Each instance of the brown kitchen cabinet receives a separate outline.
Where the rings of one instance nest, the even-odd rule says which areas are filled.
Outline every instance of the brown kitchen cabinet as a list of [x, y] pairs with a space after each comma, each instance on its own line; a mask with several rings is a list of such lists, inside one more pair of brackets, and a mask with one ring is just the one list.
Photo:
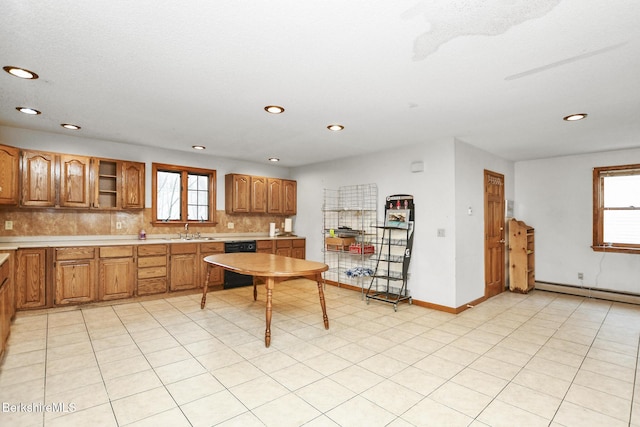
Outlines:
[[226, 174], [225, 179], [225, 211], [229, 214], [247, 213], [285, 215], [295, 215], [297, 211], [297, 185], [296, 181], [277, 178], [272, 178], [242, 174]]
[[54, 305], [64, 305], [90, 302], [96, 300], [96, 263], [95, 256], [96, 248], [90, 247], [81, 247], [75, 248], [55, 248], [55, 258]]
[[167, 292], [168, 278], [168, 245], [164, 244], [146, 244], [137, 246], [137, 275], [136, 294], [140, 296]]
[[21, 161], [22, 161], [21, 174], [21, 206], [30, 207], [54, 207], [56, 203], [56, 154], [44, 152], [27, 150], [22, 152]]
[[109, 159], [93, 158], [92, 177], [93, 199], [92, 207], [96, 209], [114, 210], [131, 209], [144, 209], [145, 163], [124, 161]]
[[10, 256], [0, 267], [0, 361], [6, 347], [6, 342], [8, 338], [10, 330], [11, 322], [15, 312], [15, 307], [14, 284], [12, 278], [12, 269], [13, 255]]
[[283, 203], [282, 179], [274, 178], [267, 178], [267, 212], [270, 214], [283, 214], [284, 210]]
[[233, 174], [229, 174], [225, 176], [225, 209], [226, 213], [250, 213], [251, 189], [251, 175]]
[[16, 253], [16, 284], [15, 288], [16, 296], [16, 309], [42, 308], [47, 305], [46, 295], [47, 283], [47, 248], [26, 248], [24, 249], [18, 249]]
[[14, 206], [18, 205], [19, 197], [18, 189], [19, 177], [20, 153], [18, 148], [8, 146], [0, 145], [0, 205], [9, 205]]
[[200, 284], [199, 279], [200, 261], [198, 257], [198, 243], [176, 243], [170, 245], [170, 281], [169, 286], [171, 291], [193, 289], [198, 288]]
[[285, 256], [297, 258], [302, 259], [306, 259], [306, 253], [305, 249], [306, 239], [275, 239], [275, 254]]
[[123, 246], [99, 247], [98, 299], [102, 301], [132, 297], [134, 289], [135, 266], [134, 259], [134, 247], [130, 245]]
[[251, 176], [250, 208], [250, 213], [267, 213], [268, 200], [267, 199], [267, 178], [258, 176]]
[[283, 194], [282, 198], [283, 206], [283, 214], [289, 216], [296, 215], [297, 211], [297, 182], [292, 180], [282, 180], [282, 190]]
[[122, 205], [123, 209], [143, 209], [145, 206], [145, 163], [125, 161], [122, 164]]
[[204, 257], [211, 255], [224, 253], [224, 242], [213, 242], [211, 243], [201, 243], [199, 249], [200, 270], [200, 276], [199, 280], [201, 285], [199, 286], [204, 286], [207, 280], [207, 274], [209, 274], [209, 287], [221, 287], [224, 282], [224, 269], [217, 266], [211, 266], [203, 261]]
[[89, 208], [91, 204], [90, 191], [90, 177], [91, 161], [89, 157], [61, 154], [59, 157], [59, 166], [60, 170], [59, 175], [59, 198], [58, 203], [60, 207], [77, 208]]
[[256, 243], [256, 252], [259, 253], [265, 253], [272, 254], [274, 253], [274, 249], [273, 240], [257, 240]]

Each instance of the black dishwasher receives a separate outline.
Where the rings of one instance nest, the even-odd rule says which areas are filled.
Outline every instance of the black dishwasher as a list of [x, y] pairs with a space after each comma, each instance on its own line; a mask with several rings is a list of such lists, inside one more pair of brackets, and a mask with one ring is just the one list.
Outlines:
[[[244, 286], [253, 285], [253, 277], [249, 275], [245, 275], [226, 270], [224, 272], [224, 289], [234, 288]], [[225, 253], [252, 252], [256, 252], [256, 240], [252, 241], [233, 241], [225, 242]]]

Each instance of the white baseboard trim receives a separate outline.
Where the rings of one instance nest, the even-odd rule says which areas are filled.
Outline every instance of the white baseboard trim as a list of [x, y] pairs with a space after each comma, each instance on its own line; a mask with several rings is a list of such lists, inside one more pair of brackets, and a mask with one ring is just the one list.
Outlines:
[[613, 301], [640, 305], [640, 295], [626, 293], [603, 289], [597, 289], [577, 286], [543, 282], [536, 282], [535, 289], [573, 295]]

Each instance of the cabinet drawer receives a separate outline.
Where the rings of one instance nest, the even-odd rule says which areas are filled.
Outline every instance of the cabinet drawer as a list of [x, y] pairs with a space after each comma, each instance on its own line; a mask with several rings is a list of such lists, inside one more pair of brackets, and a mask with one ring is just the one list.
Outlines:
[[133, 257], [133, 246], [115, 246], [111, 247], [99, 247], [99, 254], [100, 258], [124, 258]]
[[197, 244], [195, 243], [179, 243], [175, 244], [171, 244], [171, 254], [193, 254], [197, 253]]
[[256, 242], [257, 248], [258, 249], [263, 249], [272, 250], [273, 248], [273, 241], [269, 240], [259, 240]]
[[138, 258], [138, 268], [165, 266], [167, 265], [167, 260], [165, 255], [161, 255], [163, 256], [141, 257]]
[[217, 252], [224, 253], [224, 243], [222, 242], [218, 242], [214, 243], [202, 243], [200, 247], [201, 254], [202, 253], [213, 252]]
[[139, 280], [137, 287], [137, 295], [148, 295], [161, 293], [165, 293], [167, 290], [167, 279], [147, 279], [145, 280]]
[[55, 252], [56, 260], [71, 260], [86, 259], [90, 259], [95, 257], [95, 247], [79, 247], [77, 248], [56, 248]]
[[291, 240], [287, 239], [283, 239], [285, 240], [276, 240], [275, 243], [276, 249], [281, 248], [291, 248]]
[[167, 268], [164, 266], [160, 266], [158, 267], [140, 268], [137, 270], [138, 274], [138, 279], [145, 279], [154, 278], [167, 277]]
[[157, 255], [165, 255], [167, 252], [167, 245], [163, 244], [152, 244], [150, 245], [140, 245], [137, 250], [139, 257]]
[[305, 239], [294, 239], [296, 240], [292, 240], [292, 246], [295, 247], [300, 248], [304, 248], [305, 246]]

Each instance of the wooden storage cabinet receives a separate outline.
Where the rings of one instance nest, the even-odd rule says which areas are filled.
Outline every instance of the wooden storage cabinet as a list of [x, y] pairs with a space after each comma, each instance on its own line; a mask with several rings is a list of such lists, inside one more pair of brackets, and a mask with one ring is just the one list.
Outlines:
[[134, 286], [134, 270], [135, 266], [134, 259], [134, 247], [130, 245], [125, 246], [99, 247], [99, 254], [98, 298], [100, 301], [127, 298], [133, 296]]
[[297, 211], [297, 182], [293, 180], [288, 180], [277, 178], [272, 178], [242, 174], [226, 174], [225, 179], [225, 211], [229, 214], [248, 213], [286, 215], [295, 215]]
[[307, 258], [306, 257], [305, 249], [306, 239], [275, 239], [275, 254], [285, 256], [303, 259]]
[[20, 156], [19, 149], [8, 146], [0, 145], [0, 205], [8, 205], [17, 206], [19, 199], [18, 187], [19, 177], [19, 172]]
[[23, 151], [21, 157], [22, 161], [21, 174], [21, 188], [22, 192], [21, 201], [21, 206], [32, 207], [54, 207], [56, 204], [56, 159], [53, 153], [34, 151]]
[[77, 156], [63, 154], [59, 156], [60, 173], [59, 184], [59, 206], [63, 207], [78, 208], [89, 208], [91, 204], [90, 193], [91, 180], [90, 179], [91, 161], [89, 157]]
[[228, 213], [250, 213], [251, 187], [251, 176], [247, 175], [233, 174], [229, 174], [225, 176], [225, 211]]
[[521, 221], [515, 219], [511, 219], [508, 224], [509, 228], [509, 240], [510, 290], [517, 292], [526, 293], [535, 287], [535, 241], [534, 228]]
[[122, 174], [122, 205], [123, 209], [143, 209], [145, 206], [145, 165], [144, 163], [124, 161], [121, 168]]
[[209, 265], [203, 261], [204, 257], [211, 255], [224, 253], [224, 242], [216, 242], [214, 243], [201, 243], [199, 250], [200, 270], [200, 276], [199, 280], [202, 286], [204, 286], [207, 280], [207, 274], [209, 274], [209, 287], [214, 286], [218, 287], [224, 284], [224, 269], [217, 266], [212, 266], [208, 269]]
[[10, 331], [11, 321], [15, 312], [14, 285], [12, 278], [12, 254], [0, 267], [0, 361], [5, 349], [7, 339]]
[[55, 283], [54, 305], [63, 305], [96, 301], [96, 263], [95, 256], [96, 248], [92, 247], [81, 247], [77, 248], [55, 248]]
[[274, 244], [273, 240], [257, 240], [256, 245], [256, 252], [260, 253], [264, 253], [273, 254], [274, 252]]
[[198, 258], [198, 243], [178, 243], [170, 245], [170, 291], [193, 289], [199, 287], [199, 279], [200, 261]]
[[116, 210], [125, 209], [140, 209], [144, 208], [145, 163], [123, 161], [117, 160], [97, 158], [93, 160], [92, 176], [93, 198], [93, 208], [98, 209]]
[[47, 249], [43, 248], [30, 248], [26, 249], [19, 249], [16, 253], [16, 308], [20, 309], [37, 308], [44, 308], [47, 304], [46, 294], [47, 284]]
[[148, 245], [140, 245], [137, 249], [137, 295], [141, 296], [167, 292], [168, 276], [168, 246], [165, 244], [150, 244]]

